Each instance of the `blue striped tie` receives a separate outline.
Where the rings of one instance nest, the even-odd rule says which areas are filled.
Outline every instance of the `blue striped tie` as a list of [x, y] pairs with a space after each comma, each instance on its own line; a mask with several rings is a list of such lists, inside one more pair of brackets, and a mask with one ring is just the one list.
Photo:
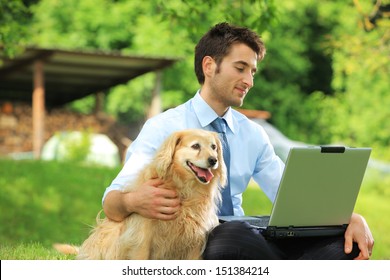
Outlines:
[[214, 130], [220, 134], [220, 139], [222, 143], [223, 149], [223, 154], [224, 160], [227, 170], [227, 182], [225, 187], [222, 192], [222, 204], [219, 210], [219, 215], [223, 216], [234, 215], [232, 201], [231, 197], [230, 182], [230, 151], [226, 135], [226, 130], [227, 124], [225, 119], [217, 117], [211, 124]]

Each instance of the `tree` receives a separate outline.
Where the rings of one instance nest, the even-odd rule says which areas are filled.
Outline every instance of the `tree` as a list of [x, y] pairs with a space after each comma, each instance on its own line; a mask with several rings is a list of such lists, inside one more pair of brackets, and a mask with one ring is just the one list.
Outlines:
[[[199, 87], [193, 72], [193, 49], [200, 36], [216, 23], [226, 21], [253, 29], [261, 35], [267, 47], [267, 54], [255, 78], [255, 84], [244, 104], [246, 108], [269, 110], [272, 115], [270, 121], [291, 138], [314, 144], [323, 144], [337, 141], [352, 145], [374, 145], [378, 151], [390, 144], [389, 114], [387, 109], [390, 104], [388, 93], [390, 29], [389, 20], [390, 0], [364, 1], [320, 1], [302, 0], [286, 1], [282, 4], [274, 0], [249, 0], [245, 1], [223, 0], [200, 1], [196, 0], [154, 0], [150, 1], [114, 0], [69, 0], [59, 1], [41, 0], [28, 8], [33, 14], [33, 22], [29, 24], [30, 36], [24, 40], [45, 47], [55, 47], [77, 49], [118, 50], [126, 54], [158, 55], [180, 57], [181, 61], [165, 71], [163, 77], [163, 108], [175, 106], [191, 97]], [[154, 76], [150, 74], [138, 78], [123, 86], [112, 89], [108, 95], [107, 110], [124, 121], [143, 120], [153, 86]], [[24, 29], [26, 24], [25, 17], [20, 15], [15, 17], [1, 18], [1, 23], [19, 21], [20, 27], [8, 27], [15, 29]], [[382, 156], [390, 159], [385, 151]]]
[[27, 27], [31, 19], [32, 14], [28, 8], [37, 1], [32, 0], [28, 1], [16, 0], [10, 1], [2, 0], [0, 3], [0, 56], [9, 57], [13, 57], [22, 51], [24, 46], [26, 43], [25, 39], [28, 31]]
[[[333, 86], [337, 94], [334, 101], [340, 107], [332, 112], [330, 107], [326, 112], [339, 121], [333, 127], [332, 135], [335, 141], [342, 141], [352, 145], [362, 145], [374, 147], [373, 153], [374, 157], [390, 160], [390, 152], [388, 148], [390, 144], [390, 95], [390, 86], [389, 82], [390, 72], [390, 1], [382, 1], [366, 2], [355, 0], [354, 5], [355, 16], [352, 21], [341, 17], [339, 28], [335, 29], [331, 39], [334, 74]], [[346, 12], [344, 8], [340, 13]]]
[[[158, 0], [148, 1], [73, 0], [61, 1], [52, 1], [42, 0], [34, 9], [35, 18], [31, 41], [41, 46], [50, 47], [75, 48], [107, 50], [119, 50], [123, 53], [140, 53], [144, 55], [161, 55], [181, 57], [182, 61], [164, 73], [163, 102], [164, 109], [175, 106], [192, 96], [198, 87], [193, 71], [193, 49], [201, 34], [217, 22], [229, 20], [238, 24], [253, 23], [259, 28], [271, 20], [274, 9], [274, 1], [264, 0], [255, 0], [246, 2], [228, 1], [183, 1], [179, 0], [165, 1]], [[133, 81], [125, 88], [113, 89], [108, 96], [108, 107], [109, 111], [126, 120], [131, 120], [143, 118], [146, 105], [150, 98], [150, 89], [152, 88], [153, 78], [141, 77]], [[125, 98], [130, 91], [132, 98]], [[91, 102], [87, 102], [88, 106], [92, 107]], [[261, 14], [261, 10], [268, 11]]]

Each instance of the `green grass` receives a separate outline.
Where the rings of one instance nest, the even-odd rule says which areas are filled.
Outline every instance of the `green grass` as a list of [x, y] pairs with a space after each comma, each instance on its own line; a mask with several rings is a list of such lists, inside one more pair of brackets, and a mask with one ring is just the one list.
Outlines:
[[75, 256], [62, 254], [51, 248], [43, 245], [39, 243], [21, 243], [17, 245], [0, 245], [0, 256], [2, 260], [71, 260], [75, 259]]
[[[0, 259], [10, 258], [21, 259], [27, 258], [26, 254], [13, 255], [8, 252], [13, 251], [22, 252], [30, 248], [32, 252], [37, 251], [36, 257], [31, 256], [32, 260], [45, 258], [39, 254], [43, 249], [52, 250], [52, 244], [57, 242], [64, 243], [79, 244], [87, 237], [92, 225], [94, 225], [96, 215], [101, 209], [101, 198], [104, 190], [116, 175], [118, 170], [99, 167], [87, 167], [75, 164], [38, 161], [16, 161], [0, 159], [0, 186], [2, 195], [0, 197], [0, 245]], [[51, 252], [46, 256], [51, 259]]]
[[[0, 186], [1, 190], [0, 203], [0, 259], [35, 260], [64, 260], [74, 258], [57, 253], [51, 246], [57, 242], [74, 244], [78, 245], [87, 237], [97, 214], [101, 209], [101, 198], [104, 190], [120, 170], [100, 167], [88, 167], [70, 163], [62, 163], [38, 161], [17, 161], [0, 159]], [[372, 259], [390, 259], [390, 237], [388, 233], [390, 226], [389, 214], [390, 210], [390, 176], [385, 177], [369, 172], [363, 184], [356, 208], [356, 212], [363, 214], [368, 222], [374, 235], [376, 244]], [[251, 184], [244, 194], [244, 207], [246, 214], [270, 214], [272, 205], [259, 189]]]
[[272, 207], [272, 203], [271, 202], [257, 185], [255, 182], [251, 182], [249, 186], [245, 192], [243, 194], [243, 207], [246, 215], [269, 215], [271, 211]]

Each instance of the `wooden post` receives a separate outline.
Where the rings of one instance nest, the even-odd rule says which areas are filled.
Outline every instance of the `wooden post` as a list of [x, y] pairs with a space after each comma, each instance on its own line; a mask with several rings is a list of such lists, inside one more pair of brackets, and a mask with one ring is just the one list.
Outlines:
[[98, 115], [103, 112], [104, 103], [105, 99], [105, 95], [104, 92], [97, 92], [95, 95], [95, 101], [94, 114], [97, 115]]
[[33, 110], [32, 108], [33, 134], [33, 154], [35, 159], [39, 159], [41, 157], [41, 153], [44, 141], [44, 133], [45, 111], [45, 95], [43, 63], [40, 59], [34, 62], [34, 73], [33, 88], [32, 104]]
[[148, 111], [147, 118], [150, 118], [160, 113], [162, 109], [161, 94], [162, 75], [162, 71], [158, 70], [157, 72], [156, 70], [156, 76], [155, 85], [152, 92], [152, 97], [151, 104]]

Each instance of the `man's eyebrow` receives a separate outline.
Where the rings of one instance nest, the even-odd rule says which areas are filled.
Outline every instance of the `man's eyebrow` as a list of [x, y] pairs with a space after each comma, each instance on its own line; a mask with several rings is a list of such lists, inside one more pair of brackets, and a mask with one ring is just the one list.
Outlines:
[[247, 67], [251, 68], [254, 73], [258, 70], [256, 69], [258, 68], [254, 67], [253, 68], [245, 61], [240, 60], [238, 61], [233, 62], [233, 64], [239, 64], [244, 66]]

